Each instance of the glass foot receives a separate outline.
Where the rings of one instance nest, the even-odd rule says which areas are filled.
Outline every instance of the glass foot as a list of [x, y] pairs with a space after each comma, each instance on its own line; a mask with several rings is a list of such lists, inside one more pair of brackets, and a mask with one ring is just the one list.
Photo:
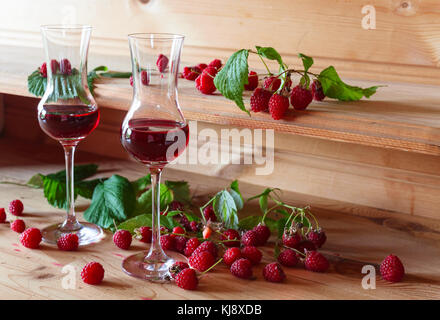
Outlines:
[[150, 261], [146, 260], [147, 255], [149, 251], [144, 251], [137, 254], [132, 255], [123, 260], [122, 264], [122, 268], [124, 272], [131, 276], [146, 280], [157, 282], [161, 283], [170, 281], [171, 279], [169, 272], [169, 268], [177, 261], [182, 261], [187, 262], [186, 257], [176, 252], [167, 251], [167, 256], [161, 260], [155, 261]]
[[56, 245], [58, 238], [66, 234], [71, 233], [77, 234], [79, 241], [79, 245], [82, 246], [98, 242], [103, 238], [103, 233], [102, 229], [98, 226], [94, 224], [83, 222], [78, 223], [79, 228], [73, 231], [66, 231], [61, 229], [61, 224], [57, 224], [49, 226], [43, 229], [42, 232], [43, 241], [49, 244]]

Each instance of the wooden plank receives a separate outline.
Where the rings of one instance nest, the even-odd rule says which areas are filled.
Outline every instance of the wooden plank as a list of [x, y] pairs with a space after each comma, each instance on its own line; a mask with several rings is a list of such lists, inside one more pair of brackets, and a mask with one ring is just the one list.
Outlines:
[[[143, 246], [137, 241], [129, 251], [119, 250], [113, 245], [109, 233], [101, 243], [73, 252], [62, 252], [43, 244], [40, 250], [30, 250], [22, 247], [18, 241], [18, 235], [8, 230], [8, 224], [0, 225], [2, 236], [0, 240], [0, 297], [13, 299], [216, 299], [440, 299], [440, 277], [438, 273], [440, 258], [437, 253], [440, 239], [440, 224], [427, 219], [415, 218], [372, 210], [367, 210], [361, 214], [367, 217], [356, 217], [328, 210], [313, 208], [328, 235], [328, 241], [323, 251], [329, 258], [332, 265], [328, 273], [320, 274], [305, 271], [300, 267], [290, 269], [286, 268], [287, 280], [285, 284], [274, 284], [263, 281], [261, 274], [263, 265], [255, 267], [256, 281], [246, 281], [233, 278], [225, 267], [221, 266], [201, 279], [199, 290], [192, 292], [184, 291], [173, 285], [158, 285], [131, 278], [124, 274], [120, 268], [122, 257], [141, 250]], [[50, 173], [63, 167], [62, 157], [54, 157], [60, 148], [0, 139], [2, 154], [0, 161], [0, 180], [24, 182], [35, 172]], [[25, 204], [24, 219], [29, 226], [40, 227], [61, 219], [64, 214], [45, 203], [41, 190], [0, 184], [0, 205], [6, 205], [12, 198], [21, 198]], [[361, 284], [363, 275], [360, 271], [364, 264], [376, 265], [390, 252], [398, 255], [404, 262], [407, 274], [403, 283], [390, 284], [378, 279], [376, 290], [363, 290]], [[202, 203], [222, 186], [226, 186], [230, 182], [225, 179], [165, 170], [165, 179], [182, 179], [190, 181], [196, 203]], [[99, 162], [101, 175], [108, 176], [115, 172], [133, 179], [144, 174], [143, 167], [133, 163], [102, 157], [79, 151], [78, 162]], [[80, 268], [91, 260], [102, 262], [106, 271], [105, 282], [99, 286], [89, 286], [82, 283], [79, 277]], [[72, 266], [77, 273], [75, 289], [62, 289], [61, 282], [63, 277], [62, 268], [65, 264]], [[282, 196], [291, 204], [299, 205], [308, 200], [298, 194], [288, 192]], [[246, 197], [261, 191], [263, 187], [240, 183]], [[264, 262], [271, 262], [272, 244], [264, 248]], [[250, 203], [243, 214], [255, 214], [258, 204]], [[76, 204], [81, 212], [88, 206], [88, 201], [79, 199]]]

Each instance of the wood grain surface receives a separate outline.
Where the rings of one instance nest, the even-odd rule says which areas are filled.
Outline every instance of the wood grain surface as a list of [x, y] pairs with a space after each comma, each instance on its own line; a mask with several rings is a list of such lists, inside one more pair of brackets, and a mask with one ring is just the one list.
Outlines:
[[[265, 282], [261, 275], [263, 264], [256, 267], [254, 271], [258, 279], [251, 281], [235, 279], [223, 265], [201, 278], [199, 289], [193, 292], [185, 291], [172, 284], [154, 284], [131, 278], [123, 273], [120, 266], [123, 257], [143, 249], [143, 245], [136, 241], [129, 251], [120, 250], [113, 245], [109, 233], [101, 243], [72, 252], [62, 252], [53, 247], [43, 244], [39, 250], [26, 249], [19, 244], [18, 235], [9, 230], [8, 223], [0, 225], [0, 298], [5, 299], [312, 299], [440, 299], [440, 277], [438, 273], [440, 258], [438, 254], [440, 242], [440, 223], [436, 221], [370, 210], [359, 212], [359, 217], [344, 214], [314, 206], [314, 200], [295, 193], [285, 192], [282, 197], [289, 203], [298, 205], [306, 201], [310, 204], [327, 232], [328, 240], [322, 251], [332, 261], [329, 272], [322, 274], [309, 272], [300, 267], [290, 269], [286, 268], [287, 280], [283, 285]], [[59, 147], [13, 141], [2, 138], [0, 142], [0, 180], [23, 183], [36, 172], [49, 173], [63, 168], [62, 155]], [[0, 206], [6, 206], [11, 199], [19, 198], [24, 202], [25, 208], [23, 218], [28, 226], [39, 227], [61, 220], [64, 214], [48, 205], [40, 190], [0, 183]], [[361, 285], [362, 276], [361, 269], [366, 264], [377, 266], [389, 252], [398, 255], [404, 263], [407, 273], [403, 282], [392, 285], [378, 278], [375, 290], [364, 290]], [[229, 184], [229, 180], [166, 169], [164, 179], [182, 179], [190, 182], [195, 203], [202, 203], [221, 187]], [[95, 162], [100, 164], [99, 176], [108, 176], [113, 173], [119, 173], [133, 179], [144, 174], [145, 169], [135, 163], [98, 156], [78, 150], [77, 163]], [[98, 286], [90, 286], [81, 282], [79, 275], [82, 266], [91, 261], [100, 261], [106, 270], [104, 282]], [[63, 289], [61, 284], [64, 276], [62, 270], [68, 264], [77, 272], [74, 289]], [[260, 192], [262, 187], [241, 182], [241, 187], [246, 197]], [[264, 253], [263, 263], [274, 261], [272, 243], [263, 249]], [[87, 207], [89, 202], [79, 198], [77, 205], [79, 216]], [[255, 214], [258, 204], [250, 203], [243, 214]]]

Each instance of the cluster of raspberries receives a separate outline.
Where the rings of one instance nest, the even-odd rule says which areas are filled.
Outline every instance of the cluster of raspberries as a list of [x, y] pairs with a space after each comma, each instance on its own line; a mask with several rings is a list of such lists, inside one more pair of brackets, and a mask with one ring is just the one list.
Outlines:
[[[53, 75], [58, 73], [64, 75], [69, 75], [72, 73], [72, 69], [71, 64], [69, 60], [64, 58], [59, 61], [59, 63], [56, 59], [52, 59], [50, 63], [50, 67]], [[39, 69], [39, 71], [42, 76], [42, 77], [47, 78], [47, 66], [46, 62], [44, 62]]]
[[196, 87], [201, 93], [206, 94], [211, 94], [215, 92], [216, 88], [214, 84], [214, 79], [217, 73], [222, 67], [222, 61], [218, 59], [215, 59], [208, 64], [201, 63], [196, 66], [190, 66], [184, 67], [183, 71], [180, 76], [185, 79], [196, 82]]

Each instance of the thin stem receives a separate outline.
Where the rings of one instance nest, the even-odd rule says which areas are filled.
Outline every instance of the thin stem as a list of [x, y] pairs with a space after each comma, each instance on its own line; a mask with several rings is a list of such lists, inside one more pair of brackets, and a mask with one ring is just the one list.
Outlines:
[[62, 231], [69, 231], [67, 232], [78, 230], [80, 226], [76, 218], [75, 210], [75, 206], [74, 183], [74, 155], [76, 147], [75, 145], [63, 145], [64, 150], [65, 154], [66, 172], [66, 191], [67, 213], [67, 217], [61, 227]]

